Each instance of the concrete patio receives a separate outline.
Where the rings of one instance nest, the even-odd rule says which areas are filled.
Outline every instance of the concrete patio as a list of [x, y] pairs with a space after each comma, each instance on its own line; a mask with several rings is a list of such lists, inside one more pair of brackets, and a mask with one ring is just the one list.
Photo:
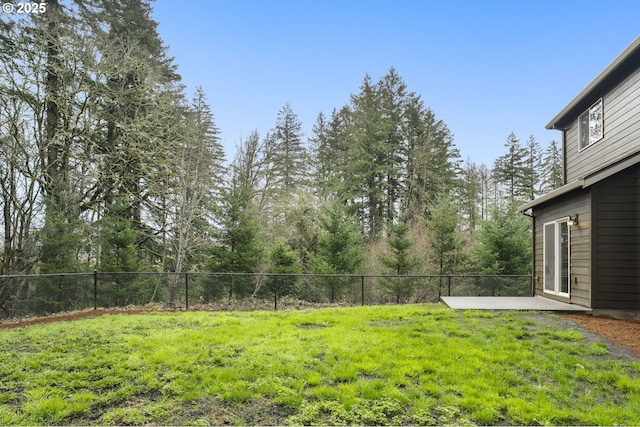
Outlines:
[[573, 304], [564, 303], [540, 296], [528, 297], [458, 297], [444, 296], [440, 299], [449, 307], [456, 310], [529, 310], [550, 311], [573, 312], [590, 312], [593, 311], [589, 308]]

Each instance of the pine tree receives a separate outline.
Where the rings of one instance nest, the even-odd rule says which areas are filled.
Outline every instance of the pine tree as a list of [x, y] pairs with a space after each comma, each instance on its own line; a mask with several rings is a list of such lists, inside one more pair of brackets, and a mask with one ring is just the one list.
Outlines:
[[320, 111], [312, 128], [312, 135], [308, 140], [310, 148], [310, 153], [312, 160], [310, 163], [312, 170], [312, 185], [316, 194], [325, 193], [324, 185], [333, 174], [331, 169], [334, 164], [328, 161], [331, 154], [328, 144], [327, 131], [328, 124], [324, 114]]
[[483, 193], [482, 172], [480, 167], [468, 159], [465, 163], [462, 172], [462, 180], [460, 192], [460, 207], [467, 222], [469, 232], [473, 233], [476, 229], [481, 216], [483, 200]]
[[351, 111], [347, 105], [339, 110], [333, 110], [329, 121], [325, 121], [324, 115], [320, 114], [317, 119], [313, 129], [313, 135], [310, 139], [313, 149], [313, 159], [314, 171], [313, 186], [316, 193], [322, 200], [327, 201], [339, 195], [345, 196], [344, 185], [347, 175], [342, 173], [345, 169], [345, 165], [348, 161], [347, 152], [347, 132], [350, 126], [351, 118]]
[[[387, 239], [387, 244], [391, 251], [391, 256], [380, 255], [380, 260], [387, 270], [386, 273], [398, 276], [416, 274], [416, 268], [419, 267], [423, 260], [421, 256], [417, 254], [412, 254], [411, 250], [414, 245], [414, 240], [407, 236], [410, 227], [408, 223], [404, 222], [400, 222], [390, 227], [390, 233]], [[412, 295], [415, 283], [413, 279], [405, 278], [390, 278], [385, 281], [384, 288], [394, 296], [396, 303], [400, 303], [403, 298], [407, 298]]]
[[547, 193], [563, 185], [564, 178], [563, 177], [563, 167], [561, 151], [556, 141], [552, 140], [544, 153], [541, 166], [542, 170], [542, 180], [541, 193]]
[[435, 114], [430, 109], [426, 109], [422, 101], [414, 98], [409, 104], [407, 110], [408, 142], [407, 175], [406, 193], [403, 198], [405, 207], [405, 215], [410, 220], [427, 219], [429, 206], [434, 202], [440, 188], [446, 187], [454, 190], [459, 187], [458, 178], [460, 171], [460, 154], [453, 142], [453, 136], [444, 122], [436, 119]]
[[128, 207], [126, 203], [123, 203], [116, 200], [109, 208], [106, 214], [102, 220], [103, 224], [101, 231], [101, 239], [100, 270], [110, 272], [132, 272], [141, 271], [142, 267], [138, 258], [137, 235], [131, 220], [127, 218], [124, 214]]
[[452, 136], [444, 123], [435, 119], [434, 114], [424, 106], [419, 96], [407, 90], [406, 85], [393, 68], [375, 85], [367, 74], [358, 93], [352, 96], [348, 112], [348, 126], [343, 134], [345, 151], [339, 152], [337, 164], [338, 182], [335, 186], [337, 197], [347, 203], [353, 213], [359, 215], [369, 241], [377, 239], [393, 221], [403, 213], [410, 221], [424, 216], [438, 185], [445, 184], [455, 188], [459, 169], [459, 154], [453, 143]]
[[214, 255], [209, 265], [210, 271], [219, 272], [254, 273], [256, 269], [264, 250], [259, 240], [260, 226], [255, 214], [250, 207], [247, 190], [234, 186], [225, 191], [223, 210], [223, 227], [218, 238], [220, 243], [214, 250]]
[[[311, 267], [315, 273], [324, 274], [354, 274], [364, 259], [364, 238], [357, 221], [354, 217], [348, 216], [344, 206], [338, 202], [334, 202], [320, 219], [323, 228], [319, 235], [316, 252], [309, 255]], [[324, 280], [324, 286], [328, 289], [330, 296], [330, 302], [334, 302], [340, 291], [348, 285], [348, 278], [330, 277]]]
[[459, 233], [459, 219], [458, 208], [452, 200], [447, 190], [443, 189], [438, 194], [435, 202], [430, 209], [430, 215], [427, 225], [427, 229], [431, 251], [431, 260], [435, 267], [435, 271], [440, 275], [457, 273], [463, 264], [463, 259], [462, 250], [465, 243]]
[[527, 199], [532, 200], [539, 194], [540, 190], [541, 172], [540, 170], [542, 162], [541, 158], [542, 156], [542, 151], [540, 145], [531, 134], [525, 148], [526, 148], [527, 153], [525, 160], [524, 179], [524, 183], [526, 190]]
[[381, 119], [385, 122], [384, 149], [384, 181], [386, 189], [386, 195], [383, 208], [383, 217], [386, 224], [391, 224], [399, 215], [398, 208], [401, 197], [405, 191], [404, 187], [407, 155], [407, 150], [405, 125], [406, 103], [414, 98], [414, 94], [408, 93], [406, 84], [393, 67], [377, 84], [377, 89], [380, 99], [380, 109]]
[[518, 275], [531, 274], [531, 246], [530, 225], [526, 219], [516, 211], [514, 206], [504, 208], [494, 208], [489, 219], [484, 221], [478, 233], [478, 241], [473, 253], [476, 271], [480, 274], [503, 275]]
[[[220, 207], [223, 188], [224, 169], [224, 153], [219, 141], [219, 132], [202, 88], [198, 87], [190, 105], [186, 110], [183, 123], [177, 120], [173, 123], [174, 127], [183, 126], [182, 130], [177, 133], [178, 140], [174, 142], [174, 147], [171, 166], [166, 179], [162, 184], [165, 188], [164, 197], [159, 198], [162, 204], [161, 214], [163, 218], [161, 230], [167, 233], [165, 245], [164, 270], [179, 273], [189, 270], [193, 265], [203, 261], [196, 252], [208, 246], [216, 214]], [[174, 303], [180, 277], [177, 273], [173, 278], [170, 295], [170, 303]]]
[[297, 277], [302, 271], [299, 259], [297, 253], [290, 248], [286, 243], [280, 241], [270, 250], [270, 255], [271, 267], [268, 272], [282, 275], [275, 278], [269, 285], [270, 292], [277, 292], [278, 297], [290, 294], [294, 292], [299, 277]]
[[507, 199], [510, 204], [528, 199], [529, 185], [529, 181], [527, 178], [527, 166], [526, 162], [527, 156], [527, 149], [522, 147], [513, 132], [508, 137], [505, 146], [507, 149], [507, 153], [496, 160], [493, 169], [493, 179], [505, 189]]
[[279, 111], [276, 126], [273, 132], [273, 139], [269, 140], [273, 147], [274, 156], [272, 160], [272, 164], [276, 177], [278, 187], [282, 192], [287, 193], [308, 185], [308, 169], [309, 159], [307, 151], [302, 141], [303, 135], [301, 130], [302, 125], [297, 116], [293, 111], [289, 103], [286, 103], [284, 107]]
[[388, 188], [386, 180], [388, 169], [393, 166], [389, 161], [388, 146], [385, 141], [388, 131], [386, 123], [382, 116], [379, 93], [367, 74], [360, 88], [360, 93], [351, 97], [351, 123], [346, 136], [346, 145], [345, 160], [340, 162], [341, 185], [339, 195], [339, 199], [348, 200], [351, 211], [360, 217], [369, 240], [376, 240], [384, 229], [385, 219], [384, 215]]

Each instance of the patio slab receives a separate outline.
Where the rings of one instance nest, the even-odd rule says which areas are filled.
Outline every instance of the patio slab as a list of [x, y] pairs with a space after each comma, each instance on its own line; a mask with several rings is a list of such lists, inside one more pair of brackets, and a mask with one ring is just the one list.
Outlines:
[[528, 297], [492, 297], [488, 296], [482, 297], [456, 297], [444, 296], [440, 298], [446, 305], [455, 310], [529, 310], [552, 311], [575, 312], [589, 312], [593, 311], [589, 308], [574, 304], [570, 304], [554, 300], [540, 296]]

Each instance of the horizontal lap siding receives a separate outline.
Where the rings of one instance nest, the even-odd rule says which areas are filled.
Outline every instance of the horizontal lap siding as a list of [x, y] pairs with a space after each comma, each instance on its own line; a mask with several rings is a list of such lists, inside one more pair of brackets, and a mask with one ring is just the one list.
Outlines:
[[639, 309], [638, 280], [638, 211], [638, 167], [625, 171], [593, 186], [594, 218], [594, 262], [593, 266], [594, 286], [594, 308], [621, 309]]
[[590, 190], [574, 192], [533, 209], [533, 214], [535, 218], [535, 226], [534, 235], [535, 241], [534, 264], [535, 290], [537, 295], [544, 295], [553, 298], [553, 295], [545, 294], [543, 288], [543, 227], [545, 223], [557, 220], [578, 214], [579, 224], [570, 228], [570, 267], [571, 287], [570, 296], [571, 302], [589, 307], [591, 306], [591, 241], [590, 232], [591, 224], [590, 205]]
[[590, 146], [580, 151], [578, 140], [578, 122], [576, 117], [574, 123], [565, 131], [566, 173], [568, 183], [578, 179], [583, 178], [601, 169], [605, 166], [614, 163], [640, 151], [640, 69], [626, 79], [612, 91], [603, 97], [604, 117], [604, 138]]

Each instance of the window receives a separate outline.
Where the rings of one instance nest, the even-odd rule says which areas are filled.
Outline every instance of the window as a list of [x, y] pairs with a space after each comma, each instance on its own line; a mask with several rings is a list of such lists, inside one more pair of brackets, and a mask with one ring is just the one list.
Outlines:
[[583, 149], [603, 138], [603, 100], [601, 98], [579, 117], [579, 131], [580, 149]]
[[559, 295], [568, 296], [570, 292], [569, 257], [570, 246], [569, 243], [569, 228], [567, 218], [553, 222], [544, 224], [543, 240], [544, 278], [544, 292]]

